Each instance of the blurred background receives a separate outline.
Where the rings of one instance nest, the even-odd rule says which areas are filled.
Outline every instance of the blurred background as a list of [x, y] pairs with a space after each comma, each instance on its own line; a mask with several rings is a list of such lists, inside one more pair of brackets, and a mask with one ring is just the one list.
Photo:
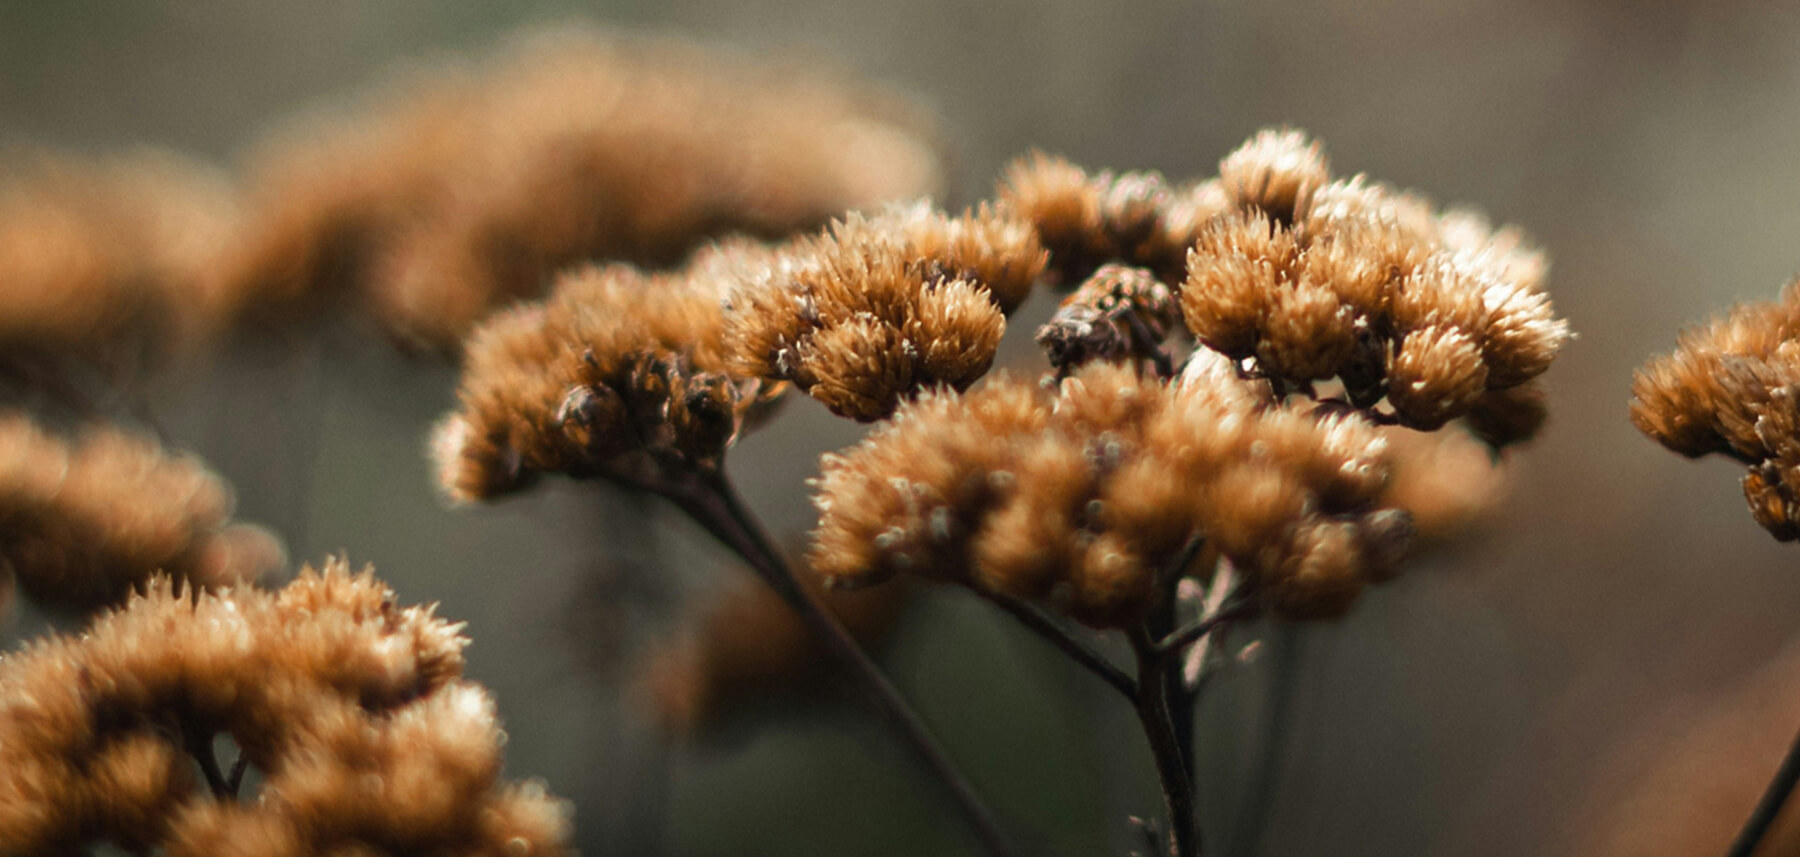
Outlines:
[[[1363, 173], [1524, 226], [1550, 253], [1555, 305], [1580, 334], [1546, 377], [1553, 421], [1541, 439], [1512, 458], [1512, 495], [1477, 534], [1421, 555], [1402, 579], [1368, 594], [1345, 620], [1288, 629], [1259, 627], [1262, 657], [1222, 678], [1201, 711], [1202, 807], [1212, 854], [1480, 855], [1720, 852], [1800, 723], [1800, 584], [1792, 547], [1777, 545], [1746, 514], [1733, 463], [1682, 461], [1636, 433], [1625, 416], [1632, 368], [1673, 345], [1677, 330], [1742, 299], [1767, 298], [1800, 269], [1800, 9], [1773, 4], [1374, 0], [1370, 2], [914, 3], [573, 2], [70, 0], [0, 4], [0, 141], [96, 152], [152, 143], [230, 167], [271, 121], [352, 96], [399, 62], [486, 49], [514, 28], [575, 21], [825, 61], [912, 93], [938, 112], [954, 159], [948, 203], [985, 199], [1006, 160], [1035, 146], [1089, 165], [1199, 176], [1259, 127], [1288, 122], [1323, 139], [1338, 174]], [[151, 403], [159, 423], [237, 485], [240, 517], [281, 531], [296, 561], [339, 553], [375, 565], [406, 601], [435, 601], [470, 625], [470, 674], [494, 689], [509, 732], [509, 776], [539, 776], [576, 804], [579, 842], [586, 854], [973, 854], [956, 817], [860, 712], [834, 697], [778, 704], [714, 735], [668, 746], [625, 692], [619, 611], [608, 607], [623, 568], [663, 568], [639, 602], [673, 604], [739, 574], [673, 513], [596, 486], [559, 483], [493, 507], [453, 511], [436, 498], [421, 447], [430, 424], [453, 403], [454, 372], [343, 325], [292, 349], [245, 341], [217, 363], [160, 379]], [[1147, 757], [1125, 709], [1028, 636], [961, 592], [931, 590], [908, 614], [883, 659], [1003, 815], [1045, 854], [1125, 853], [1126, 815], [1159, 813]], [[781, 533], [804, 532], [817, 453], [853, 443], [860, 429], [801, 399], [736, 449], [731, 466], [749, 499]], [[1040, 298], [1014, 324], [1016, 341], [1050, 311]], [[45, 619], [15, 614], [11, 634], [36, 633]], [[1012, 341], [1008, 358], [1029, 365], [1029, 343]]]

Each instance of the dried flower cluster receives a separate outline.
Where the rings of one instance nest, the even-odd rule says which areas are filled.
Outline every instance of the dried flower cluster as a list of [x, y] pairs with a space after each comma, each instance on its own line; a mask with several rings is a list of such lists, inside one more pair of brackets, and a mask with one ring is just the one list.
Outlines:
[[909, 405], [852, 451], [826, 457], [816, 499], [821, 515], [811, 560], [832, 585], [867, 585], [901, 572], [964, 583], [980, 590], [1048, 601], [1088, 625], [1122, 628], [1156, 604], [1159, 576], [1190, 571], [1172, 567], [1198, 537], [1248, 573], [1276, 610], [1292, 616], [1329, 615], [1344, 609], [1365, 583], [1391, 574], [1411, 531], [1404, 513], [1374, 507], [1387, 475], [1383, 441], [1373, 425], [1354, 413], [1323, 409], [1308, 413], [1258, 396], [1220, 361], [1172, 385], [1105, 363], [1079, 371], [1051, 393], [1002, 377], [969, 394], [932, 393]]
[[942, 178], [935, 134], [920, 110], [893, 94], [823, 70], [762, 64], [674, 40], [627, 39], [568, 32], [526, 39], [483, 65], [437, 69], [390, 87], [353, 114], [301, 125], [276, 138], [252, 168], [248, 208], [253, 216], [225, 276], [277, 306], [359, 292], [395, 334], [422, 345], [448, 349], [488, 310], [512, 298], [534, 296], [559, 268], [588, 258], [658, 265], [676, 261], [702, 237], [734, 230], [772, 237], [817, 224], [841, 211], [936, 191]]
[[[563, 853], [567, 811], [535, 785], [499, 781], [501, 735], [486, 691], [460, 678], [465, 637], [427, 608], [398, 608], [391, 591], [367, 574], [353, 575], [337, 560], [272, 594], [243, 588], [197, 596], [161, 579], [121, 610], [99, 618], [81, 637], [55, 636], [0, 660], [0, 856], [65, 854], [103, 841], [136, 853], [179, 855], [309, 855], [363, 853], [526, 855]], [[263, 780], [258, 800], [234, 800], [215, 769], [202, 783], [190, 754], [220, 733], [229, 735]]]
[[650, 275], [624, 264], [579, 268], [560, 277], [549, 298], [502, 312], [479, 327], [468, 342], [458, 410], [437, 427], [431, 444], [442, 490], [456, 500], [486, 499], [522, 488], [541, 473], [644, 475], [672, 459], [714, 467], [745, 424], [778, 398], [786, 386], [729, 374], [722, 344], [724, 292], [767, 263], [772, 250], [743, 240], [704, 247], [679, 271]]
[[201, 587], [214, 587], [255, 578], [282, 563], [282, 548], [272, 535], [258, 526], [230, 522], [232, 499], [228, 487], [194, 457], [168, 454], [153, 441], [111, 428], [92, 428], [72, 442], [53, 436], [20, 414], [0, 414], [0, 577], [16, 577], [23, 590], [40, 601], [80, 611], [120, 601], [158, 570]]
[[[718, 722], [732, 710], [816, 678], [828, 662], [817, 638], [788, 604], [766, 585], [730, 587], [683, 623], [672, 640], [652, 652], [639, 666], [637, 681], [663, 728], [674, 734], [692, 734]], [[880, 641], [896, 624], [908, 589], [892, 586], [854, 592], [814, 592], [824, 607], [865, 647]], [[815, 578], [803, 579], [810, 589], [819, 586]]]
[[0, 357], [29, 358], [70, 355], [110, 365], [130, 365], [141, 358], [190, 345], [215, 331], [232, 313], [233, 296], [217, 290], [206, 274], [208, 264], [235, 222], [234, 202], [227, 183], [202, 168], [165, 153], [144, 151], [97, 162], [12, 152], [0, 167]]
[[1146, 171], [1119, 173], [1104, 171], [1094, 175], [1061, 158], [1035, 152], [1010, 164], [998, 192], [1001, 206], [1031, 222], [1051, 256], [1051, 269], [1065, 285], [1079, 284], [1103, 264], [1114, 263], [1150, 269], [1165, 283], [1178, 284], [1184, 275], [1187, 257], [1204, 225], [1232, 205], [1217, 179], [1172, 186], [1158, 173]]
[[732, 294], [727, 336], [736, 369], [749, 376], [792, 382], [840, 415], [868, 422], [888, 416], [906, 398], [938, 385], [963, 390], [988, 370], [1005, 329], [1005, 315], [1024, 301], [1043, 269], [1046, 257], [1029, 225], [987, 207], [952, 217], [921, 203], [890, 208], [874, 218], [851, 214], [814, 239], [794, 241], [763, 276]]
[[1742, 305], [1701, 328], [1684, 331], [1674, 352], [1655, 358], [1638, 370], [1634, 379], [1631, 418], [1640, 430], [1673, 451], [1691, 458], [1718, 452], [1750, 465], [1742, 484], [1753, 517], [1779, 541], [1800, 539], [1800, 365], [1800, 281], [1788, 284], [1777, 301]]
[[[1014, 164], [1001, 195], [1009, 207], [1036, 224], [1058, 270], [1084, 271], [1109, 260], [1147, 267], [1177, 289], [1186, 326], [1200, 342], [1236, 360], [1254, 359], [1258, 372], [1296, 386], [1337, 378], [1356, 407], [1371, 410], [1385, 399], [1399, 423], [1426, 431], [1480, 410], [1489, 425], [1530, 423], [1511, 411], [1522, 399], [1501, 394], [1542, 374], [1570, 334], [1540, 289], [1547, 265], [1515, 228], [1493, 229], [1481, 215], [1460, 209], [1438, 214], [1424, 198], [1356, 177], [1333, 180], [1322, 148], [1297, 132], [1265, 131], [1222, 161], [1219, 178], [1176, 192], [1151, 173], [1092, 177], [1061, 161], [1041, 157]], [[1185, 254], [1185, 267], [1173, 267], [1168, 256], [1175, 245]]]

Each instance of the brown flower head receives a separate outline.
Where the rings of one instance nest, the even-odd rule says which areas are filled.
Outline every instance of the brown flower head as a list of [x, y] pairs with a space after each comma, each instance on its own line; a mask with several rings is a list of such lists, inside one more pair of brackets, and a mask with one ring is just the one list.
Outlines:
[[563, 32], [522, 38], [487, 62], [438, 68], [396, 81], [344, 116], [301, 123], [276, 137], [256, 160], [249, 192], [252, 217], [224, 277], [277, 311], [294, 303], [362, 296], [392, 332], [411, 343], [447, 350], [486, 312], [512, 299], [536, 296], [555, 271], [585, 259], [610, 259], [657, 266], [674, 263], [707, 236], [737, 231], [774, 238], [844, 211], [936, 191], [942, 180], [941, 155], [930, 120], [912, 103], [838, 72], [758, 61], [679, 41]]
[[1183, 274], [1186, 254], [1205, 222], [1231, 205], [1218, 181], [1172, 187], [1157, 172], [1114, 173], [1106, 170], [1093, 175], [1064, 159], [1035, 152], [1009, 164], [998, 192], [1002, 207], [1031, 223], [1050, 254], [1051, 267], [1064, 285], [1079, 285], [1103, 264], [1116, 263], [1151, 269], [1166, 283], [1177, 284]]
[[444, 493], [457, 500], [484, 499], [517, 490], [541, 473], [638, 478], [674, 459], [701, 466], [716, 466], [739, 432], [781, 393], [784, 385], [731, 374], [721, 345], [724, 326], [722, 295], [773, 262], [770, 249], [740, 240], [704, 248], [679, 272], [653, 275], [619, 264], [579, 269], [561, 276], [548, 299], [502, 312], [479, 327], [468, 341], [458, 409], [437, 426], [431, 447]]
[[811, 559], [814, 568], [835, 586], [867, 585], [901, 572], [962, 583], [980, 590], [1042, 600], [1095, 627], [1122, 627], [1157, 603], [1159, 575], [1192, 571], [1171, 567], [1197, 537], [1246, 570], [1273, 608], [1293, 617], [1340, 613], [1365, 581], [1383, 577], [1409, 534], [1404, 515], [1374, 505], [1387, 477], [1383, 443], [1373, 426], [1354, 412], [1305, 411], [1277, 404], [1255, 385], [1240, 381], [1225, 359], [1203, 352], [1180, 381], [1164, 383], [1112, 364], [1092, 364], [1062, 382], [1054, 392], [1001, 377], [968, 394], [938, 392], [919, 398], [853, 450], [826, 457], [816, 499], [821, 515]]
[[[78, 636], [52, 637], [0, 660], [0, 856], [70, 853], [104, 842], [138, 853], [296, 855], [384, 852], [495, 855], [564, 853], [568, 812], [536, 786], [499, 780], [501, 735], [486, 691], [462, 679], [461, 628], [433, 616], [431, 608], [399, 608], [391, 591], [367, 574], [351, 575], [339, 560], [272, 593], [243, 588], [193, 595], [162, 579]], [[232, 799], [233, 784], [210, 765], [212, 742], [220, 733], [233, 739], [247, 764], [263, 775], [257, 799]]]
[[1263, 132], [1222, 163], [1221, 182], [1234, 211], [1215, 217], [1200, 230], [1179, 296], [1188, 327], [1202, 343], [1237, 359], [1254, 359], [1257, 371], [1293, 384], [1339, 379], [1353, 405], [1372, 410], [1385, 398], [1399, 423], [1426, 431], [1470, 414], [1491, 392], [1515, 388], [1543, 373], [1570, 335], [1566, 321], [1556, 318], [1542, 287], [1547, 265], [1516, 228], [1494, 229], [1479, 215], [1461, 209], [1438, 215], [1424, 199], [1361, 178], [1331, 181], [1322, 149], [1291, 132]]
[[193, 347], [215, 332], [228, 314], [232, 296], [214, 291], [204, 275], [236, 215], [229, 185], [208, 170], [166, 153], [143, 151], [98, 161], [11, 152], [0, 172], [0, 354], [39, 356], [75, 355], [102, 363], [123, 363]]
[[17, 576], [21, 588], [35, 599], [66, 609], [87, 610], [118, 601], [159, 571], [198, 586], [214, 587], [255, 578], [282, 563], [282, 547], [272, 535], [258, 526], [230, 522], [231, 493], [222, 480], [191, 456], [168, 454], [153, 441], [110, 428], [92, 428], [71, 442], [50, 435], [20, 414], [0, 415], [0, 576]]
[[1630, 417], [1641, 431], [1675, 452], [1691, 457], [1714, 453], [1726, 454], [1751, 466], [1742, 484], [1754, 518], [1782, 542], [1800, 538], [1800, 279], [1788, 285], [1776, 301], [1742, 305], [1702, 327], [1683, 332], [1675, 352], [1655, 358], [1636, 371]]
[[874, 218], [851, 214], [814, 239], [794, 242], [763, 278], [732, 293], [725, 336], [738, 372], [772, 381], [790, 381], [840, 415], [866, 421], [887, 417], [902, 400], [935, 386], [965, 389], [988, 370], [1005, 327], [1004, 314], [1021, 303], [1042, 271], [1045, 257], [1030, 226], [985, 207], [953, 218], [922, 203], [890, 208]]

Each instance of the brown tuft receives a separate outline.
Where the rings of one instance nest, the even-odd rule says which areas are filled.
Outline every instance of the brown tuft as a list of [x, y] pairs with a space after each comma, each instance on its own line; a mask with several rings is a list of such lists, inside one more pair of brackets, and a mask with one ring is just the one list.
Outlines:
[[440, 423], [429, 444], [443, 492], [459, 501], [486, 499], [520, 489], [541, 473], [638, 479], [653, 476], [671, 459], [714, 468], [738, 435], [772, 405], [786, 386], [739, 376], [728, 369], [722, 346], [725, 292], [749, 278], [761, 276], [774, 257], [768, 248], [742, 241], [705, 247], [677, 272], [652, 276], [625, 265], [585, 267], [562, 275], [546, 301], [513, 308], [484, 323], [468, 340], [458, 409]]
[[[1181, 381], [1165, 383], [1123, 366], [1098, 362], [1078, 370], [1051, 391], [1001, 377], [967, 394], [931, 393], [910, 404], [851, 451], [826, 457], [815, 500], [822, 514], [810, 559], [815, 569], [836, 586], [864, 585], [905, 573], [1044, 602], [1096, 627], [1122, 627], [1142, 617], [1157, 601], [1160, 575], [1187, 571], [1170, 567], [1192, 538], [1201, 537], [1248, 572], [1279, 610], [1294, 615], [1318, 615], [1349, 603], [1338, 595], [1355, 590], [1325, 571], [1362, 582], [1390, 572], [1400, 537], [1376, 506], [1387, 473], [1382, 440], [1371, 424], [1352, 412], [1310, 413], [1282, 405], [1201, 350]], [[1323, 542], [1308, 533], [1329, 523], [1352, 535]]]
[[987, 207], [952, 218], [921, 203], [890, 208], [875, 218], [852, 214], [818, 237], [788, 244], [760, 278], [741, 285], [733, 294], [724, 337], [736, 371], [771, 381], [790, 381], [840, 415], [869, 422], [889, 415], [900, 402], [938, 385], [963, 390], [989, 369], [1004, 329], [1004, 312], [1018, 306], [1043, 270], [1044, 254], [1030, 228]]
[[[390, 589], [336, 560], [273, 593], [242, 588], [198, 595], [160, 578], [120, 610], [98, 618], [80, 637], [50, 637], [0, 662], [0, 850], [8, 854], [60, 853], [103, 842], [179, 856], [230, 853], [250, 845], [279, 854], [348, 853], [364, 848], [409, 853], [554, 855], [566, 852], [569, 811], [535, 785], [500, 781], [502, 735], [486, 690], [462, 679], [461, 628], [433, 616], [431, 608], [397, 607]], [[216, 734], [229, 735], [262, 778], [261, 796], [219, 800], [194, 774], [188, 748], [211, 744]]]
[[1743, 485], [1753, 517], [1778, 539], [1785, 541], [1800, 535], [1800, 411], [1800, 280], [1794, 281], [1775, 302], [1742, 305], [1702, 327], [1683, 332], [1675, 352], [1652, 359], [1635, 373], [1630, 415], [1638, 429], [1675, 452], [1692, 457], [1713, 453], [1727, 454], [1751, 466]]
[[647, 265], [672, 264], [707, 237], [735, 231], [776, 238], [844, 211], [935, 192], [942, 183], [942, 158], [931, 122], [916, 105], [836, 71], [752, 60], [683, 41], [562, 32], [517, 39], [490, 59], [396, 79], [340, 115], [300, 122], [263, 145], [250, 169], [249, 220], [221, 277], [271, 319], [300, 306], [365, 301], [390, 331], [410, 344], [447, 350], [486, 312], [511, 300], [536, 296], [558, 270], [586, 259], [612, 259]]
[[1427, 430], [1471, 413], [1484, 389], [1506, 391], [1542, 375], [1571, 335], [1566, 321], [1556, 318], [1542, 286], [1548, 270], [1543, 257], [1515, 227], [1494, 228], [1482, 215], [1462, 209], [1438, 215], [1427, 200], [1362, 178], [1331, 180], [1321, 149], [1298, 132], [1264, 131], [1222, 163], [1220, 182], [1235, 212], [1214, 218], [1199, 231], [1180, 296], [1186, 324], [1200, 341], [1237, 359], [1255, 358], [1255, 371], [1307, 391], [1313, 381], [1339, 379], [1352, 405], [1371, 411], [1386, 397], [1400, 423]]
[[153, 441], [111, 428], [93, 428], [70, 442], [50, 435], [21, 414], [0, 415], [0, 572], [17, 577], [21, 590], [36, 599], [66, 609], [84, 611], [119, 602], [158, 571], [195, 585], [212, 588], [254, 578], [283, 564], [281, 544], [263, 528], [229, 522], [233, 498], [223, 481], [192, 456], [167, 453]]

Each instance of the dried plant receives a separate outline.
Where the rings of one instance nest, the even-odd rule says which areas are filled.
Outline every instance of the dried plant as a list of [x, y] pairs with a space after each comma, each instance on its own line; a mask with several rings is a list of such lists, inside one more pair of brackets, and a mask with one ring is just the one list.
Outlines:
[[[1649, 360], [1634, 376], [1629, 416], [1640, 431], [1672, 451], [1691, 458], [1718, 453], [1749, 465], [1741, 484], [1753, 519], [1779, 541], [1800, 539], [1800, 389], [1800, 279], [1789, 283], [1776, 301], [1744, 304], [1700, 327], [1682, 332], [1675, 351]], [[1779, 770], [1732, 846], [1731, 857], [1747, 857], [1758, 850], [1800, 779], [1800, 740], [1797, 736]]]
[[835, 586], [864, 585], [901, 572], [964, 583], [984, 592], [1056, 603], [1057, 609], [1098, 627], [1126, 628], [1140, 623], [1161, 597], [1158, 583], [1189, 572], [1195, 542], [1204, 538], [1245, 573], [1246, 594], [1259, 591], [1284, 615], [1313, 616], [1340, 613], [1366, 582], [1389, 576], [1411, 531], [1405, 515], [1373, 505], [1386, 481], [1385, 444], [1373, 425], [1354, 413], [1301, 411], [1254, 395], [1231, 373], [1194, 373], [1175, 386], [1139, 376], [1133, 369], [1103, 365], [1078, 372], [1047, 395], [1034, 386], [1002, 377], [967, 395], [935, 394], [907, 407], [852, 452], [826, 457], [816, 500], [821, 516], [811, 565]]
[[988, 370], [1005, 329], [1004, 315], [1023, 302], [1043, 268], [1045, 257], [1029, 225], [986, 207], [952, 218], [922, 203], [890, 209], [872, 219], [851, 214], [811, 241], [795, 242], [755, 280], [732, 293], [726, 334], [735, 369], [747, 376], [794, 383], [839, 415], [869, 422], [886, 417], [906, 398], [938, 384], [962, 390]]
[[1752, 516], [1779, 541], [1800, 539], [1800, 404], [1796, 400], [1800, 371], [1800, 281], [1787, 286], [1778, 300], [1743, 305], [1699, 328], [1683, 332], [1675, 352], [1655, 358], [1636, 371], [1630, 417], [1640, 430], [1674, 452], [1693, 458], [1717, 452], [1750, 465], [1742, 483]]
[[235, 201], [227, 181], [205, 168], [168, 153], [145, 150], [102, 160], [13, 152], [0, 159], [0, 306], [0, 360], [8, 363], [76, 358], [119, 371], [134, 369], [147, 358], [189, 350], [216, 333], [230, 316], [237, 296], [220, 290], [207, 274], [214, 252], [235, 224]]
[[[949, 788], [992, 852], [1010, 850], [989, 814], [840, 625], [798, 581], [729, 484], [722, 461], [748, 410], [792, 383], [844, 418], [883, 422], [856, 448], [825, 457], [810, 566], [832, 587], [868, 586], [901, 574], [958, 583], [978, 592], [1118, 690], [1135, 707], [1158, 766], [1170, 821], [1156, 850], [1196, 854], [1191, 716], [1225, 627], [1267, 609], [1286, 619], [1340, 615], [1366, 584], [1391, 578], [1414, 529], [1405, 506], [1427, 507], [1439, 532], [1477, 513], [1492, 495], [1492, 473], [1465, 464], [1535, 434], [1544, 417], [1541, 396], [1529, 385], [1570, 336], [1540, 289], [1546, 265], [1519, 233], [1460, 210], [1439, 216], [1421, 199], [1359, 178], [1333, 181], [1321, 148], [1296, 132], [1264, 132], [1224, 160], [1219, 177], [1171, 187], [1154, 173], [1094, 174], [1042, 154], [1014, 163], [996, 200], [953, 217], [921, 203], [843, 218], [819, 234], [770, 247], [729, 243], [703, 252], [685, 272], [654, 280], [620, 267], [577, 275], [608, 286], [576, 290], [567, 279], [548, 302], [501, 315], [471, 339], [462, 408], [443, 425], [435, 448], [447, 492], [463, 499], [497, 496], [546, 471], [610, 479], [669, 498], [753, 566], [878, 701], [878, 710]], [[1041, 278], [1077, 286], [1037, 335], [1054, 370], [1039, 384], [1002, 376], [981, 385], [1012, 312]], [[1114, 664], [1058, 616], [1126, 636], [1136, 675]], [[1469, 430], [1449, 441], [1409, 440], [1391, 460], [1386, 439], [1401, 428], [1430, 431], [1461, 417]], [[712, 402], [708, 445], [680, 443], [695, 402]], [[704, 374], [706, 394], [683, 393]], [[583, 311], [605, 321], [571, 324]]]
[[221, 276], [274, 308], [343, 299], [366, 301], [388, 329], [409, 343], [451, 349], [477, 319], [511, 299], [535, 296], [558, 268], [587, 259], [616, 259], [650, 265], [673, 262], [705, 236], [739, 230], [773, 238], [843, 211], [935, 191], [942, 179], [936, 134], [920, 109], [894, 94], [821, 69], [753, 61], [679, 41], [563, 32], [522, 38], [496, 56], [478, 63], [436, 67], [391, 84], [354, 110], [297, 124], [265, 145], [250, 170], [247, 225]]
[[773, 251], [749, 242], [732, 242], [701, 249], [683, 270], [654, 276], [623, 264], [582, 268], [561, 276], [547, 299], [501, 312], [474, 332], [467, 343], [460, 409], [437, 427], [432, 445], [443, 491], [459, 500], [485, 499], [520, 489], [543, 472], [648, 481], [672, 466], [715, 467], [741, 430], [780, 398], [787, 385], [732, 375], [724, 348], [723, 295], [756, 263], [765, 261]]
[[[58, 854], [104, 841], [134, 853], [298, 855], [365, 852], [517, 855], [563, 853], [567, 811], [535, 785], [500, 782], [500, 733], [486, 691], [460, 678], [465, 637], [427, 608], [401, 608], [368, 571], [356, 576], [335, 560], [271, 594], [243, 588], [198, 595], [160, 578], [120, 610], [100, 617], [81, 637], [53, 637], [0, 660], [0, 855]], [[220, 734], [230, 736], [242, 755], [229, 774], [220, 769], [212, 746]], [[261, 774], [260, 800], [239, 799], [245, 764]]]
[[157, 442], [113, 428], [92, 428], [71, 442], [50, 434], [25, 415], [0, 413], [0, 576], [16, 577], [21, 588], [35, 599], [68, 610], [84, 611], [119, 602], [157, 571], [194, 586], [213, 588], [253, 579], [283, 563], [283, 550], [274, 536], [258, 526], [229, 521], [233, 497], [223, 481], [193, 457], [165, 452]]

